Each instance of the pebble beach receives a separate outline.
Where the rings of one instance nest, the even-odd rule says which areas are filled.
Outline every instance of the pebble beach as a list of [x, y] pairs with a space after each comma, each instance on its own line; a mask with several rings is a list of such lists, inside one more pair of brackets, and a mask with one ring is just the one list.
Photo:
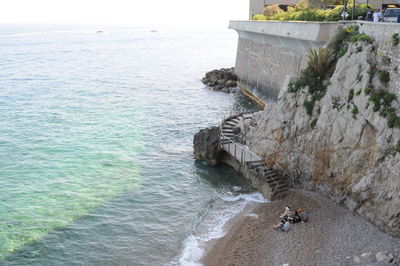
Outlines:
[[[237, 218], [232, 222], [227, 234], [212, 245], [202, 261], [204, 265], [322, 265], [400, 265], [400, 239], [390, 236], [371, 223], [345, 208], [328, 199], [313, 192], [292, 189], [281, 194], [279, 198], [271, 202], [259, 204]], [[279, 222], [279, 215], [283, 213], [285, 206], [289, 206], [293, 209], [304, 208], [309, 214], [309, 222], [293, 224], [288, 232], [274, 230], [273, 226]]]

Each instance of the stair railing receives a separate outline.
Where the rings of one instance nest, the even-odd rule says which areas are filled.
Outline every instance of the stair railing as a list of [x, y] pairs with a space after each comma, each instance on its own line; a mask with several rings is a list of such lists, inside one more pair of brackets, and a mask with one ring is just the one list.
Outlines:
[[[243, 145], [224, 135], [223, 130], [223, 124], [225, 123], [221, 123], [220, 128], [220, 137], [221, 135], [220, 142], [221, 148], [225, 150], [237, 160], [239, 161], [241, 165], [245, 165], [247, 161], [248, 162], [255, 161], [260, 161], [264, 167], [268, 168], [268, 167], [262, 158], [258, 155], [249, 150], [248, 146]], [[269, 178], [275, 183], [275, 187], [272, 193], [275, 193], [278, 188], [279, 184], [275, 179]], [[238, 156], [237, 150], [239, 149], [240, 151], [240, 158], [238, 158], [237, 154]], [[243, 114], [242, 114], [236, 116], [237, 117], [242, 116], [244, 119]], [[234, 118], [235, 116], [229, 118], [230, 119]], [[233, 148], [231, 148], [231, 143], [233, 146]], [[225, 141], [229, 141], [226, 144]], [[227, 148], [223, 147], [227, 145]], [[246, 159], [249, 158], [248, 160]]]

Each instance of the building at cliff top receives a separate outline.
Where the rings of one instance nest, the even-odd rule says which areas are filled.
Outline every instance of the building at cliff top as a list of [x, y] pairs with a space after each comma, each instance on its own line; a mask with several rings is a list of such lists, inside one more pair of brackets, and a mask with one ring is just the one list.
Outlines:
[[[289, 6], [293, 6], [299, 3], [301, 1], [299, 0], [250, 0], [249, 7], [249, 18], [251, 19], [254, 15], [258, 14], [262, 14], [265, 6], [275, 5], [279, 5], [282, 9], [287, 10], [285, 9]], [[400, 1], [396, 0], [356, 0], [356, 4], [369, 4], [377, 8], [398, 7], [400, 7]]]

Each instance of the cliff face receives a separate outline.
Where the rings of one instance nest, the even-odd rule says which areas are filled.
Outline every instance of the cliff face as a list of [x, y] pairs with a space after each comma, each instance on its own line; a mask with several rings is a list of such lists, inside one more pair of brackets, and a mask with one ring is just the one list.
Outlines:
[[[384, 40], [375, 41], [373, 45], [362, 42], [350, 44], [346, 54], [338, 60], [325, 95], [322, 99], [316, 101], [312, 115], [307, 114], [303, 104], [310, 97], [303, 91], [289, 93], [286, 85], [282, 86], [277, 102], [268, 104], [263, 111], [256, 115], [252, 124], [257, 126], [249, 126], [246, 130], [246, 143], [259, 154], [271, 157], [295, 177], [296, 185], [318, 191], [365, 217], [393, 235], [400, 236], [400, 130], [395, 119], [392, 125], [387, 121], [400, 114], [399, 69], [398, 47], [393, 46], [389, 36]], [[384, 79], [385, 71], [391, 77], [390, 81]], [[391, 101], [385, 98], [393, 98], [393, 94], [398, 98]], [[377, 102], [383, 106], [377, 107]]]

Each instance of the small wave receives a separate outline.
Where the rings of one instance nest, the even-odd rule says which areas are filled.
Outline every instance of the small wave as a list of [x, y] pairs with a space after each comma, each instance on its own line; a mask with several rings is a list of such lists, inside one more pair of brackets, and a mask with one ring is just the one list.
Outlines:
[[230, 202], [234, 202], [244, 200], [250, 202], [256, 202], [261, 203], [270, 202], [264, 198], [262, 194], [258, 192], [254, 192], [254, 193], [247, 194], [231, 195], [219, 195], [220, 198], [225, 201]]
[[250, 217], [256, 219], [258, 219], [259, 216], [257, 214], [251, 213], [252, 214], [247, 214], [244, 216]]
[[[226, 235], [226, 224], [244, 210], [248, 203], [253, 202], [262, 203], [269, 202], [258, 192], [248, 194], [230, 195], [218, 195], [221, 200], [218, 205], [217, 203], [213, 204], [213, 208], [208, 211], [206, 215], [202, 216], [202, 219], [194, 229], [194, 232], [183, 241], [183, 249], [179, 256], [177, 257], [167, 265], [171, 266], [173, 265], [186, 266], [202, 265], [200, 261], [204, 254], [204, 250], [209, 241], [220, 238]], [[248, 214], [248, 216], [258, 218], [257, 214]]]
[[193, 149], [189, 147], [179, 147], [163, 146], [162, 149], [164, 153], [171, 155], [176, 155], [192, 153]]
[[198, 263], [202, 257], [204, 252], [204, 250], [199, 246], [199, 242], [194, 235], [190, 235], [189, 237], [185, 239], [184, 244], [185, 248], [182, 253], [181, 257], [179, 259], [179, 265], [192, 266], [199, 266], [203, 264], [199, 263]]

